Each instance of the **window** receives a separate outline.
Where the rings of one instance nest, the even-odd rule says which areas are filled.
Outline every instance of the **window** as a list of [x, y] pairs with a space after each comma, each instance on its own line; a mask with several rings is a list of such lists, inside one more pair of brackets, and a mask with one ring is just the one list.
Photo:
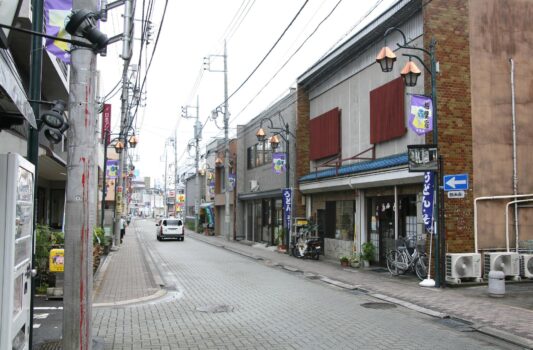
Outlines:
[[[267, 141], [263, 141], [265, 142], [258, 143], [254, 145], [247, 148], [247, 168], [250, 169], [267, 164], [272, 163], [272, 152], [270, 143]], [[275, 152], [283, 152], [282, 146], [277, 148]]]

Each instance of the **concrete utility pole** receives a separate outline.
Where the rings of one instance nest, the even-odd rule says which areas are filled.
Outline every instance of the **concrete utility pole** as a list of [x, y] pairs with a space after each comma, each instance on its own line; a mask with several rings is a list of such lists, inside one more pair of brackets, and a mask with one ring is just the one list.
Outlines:
[[[194, 132], [195, 146], [195, 168], [196, 172], [195, 179], [195, 184], [197, 192], [195, 203], [195, 232], [198, 232], [199, 220], [199, 210], [201, 198], [201, 191], [199, 179], [199, 143], [201, 139], [202, 127], [199, 121], [199, 96], [197, 96], [197, 102], [196, 106], [182, 106], [182, 118], [195, 118]], [[188, 108], [196, 108], [196, 116], [194, 117], [188, 114]]]
[[125, 165], [125, 156], [127, 159], [127, 134], [129, 122], [129, 111], [128, 100], [129, 102], [128, 69], [132, 54], [132, 49], [133, 35], [132, 31], [133, 25], [133, 17], [134, 10], [132, 6], [132, 0], [126, 0], [124, 4], [124, 28], [122, 53], [121, 57], [124, 61], [122, 79], [121, 114], [120, 133], [119, 140], [124, 143], [124, 148], [119, 157], [119, 165], [117, 173], [118, 177], [116, 181], [115, 196], [114, 239], [113, 246], [117, 248], [120, 244], [120, 220], [123, 212], [124, 186], [124, 174], [126, 170]]
[[229, 122], [228, 99], [228, 92], [227, 69], [227, 58], [226, 41], [224, 41], [224, 108], [224, 127], [225, 157], [224, 161], [225, 181], [225, 217], [226, 237], [227, 241], [231, 239], [230, 228], [230, 196], [229, 189], [230, 191], [229, 168], [229, 158], [230, 154], [229, 145], [228, 131], [229, 127], [228, 122]]
[[178, 178], [177, 151], [177, 128], [175, 129], [174, 138], [174, 216], [177, 217], [176, 213], [177, 205], [178, 184]]
[[[71, 54], [71, 64], [69, 104], [70, 128], [68, 132], [69, 146], [66, 196], [65, 253], [63, 332], [63, 349], [91, 349], [92, 343], [92, 236], [91, 213], [96, 207], [94, 190], [90, 188], [93, 167], [96, 161], [96, 140], [94, 136], [96, 131], [96, 115], [95, 110], [96, 98], [95, 94], [96, 80], [96, 54], [92, 49], [73, 47]], [[73, 0], [73, 10], [82, 9], [97, 11], [97, 0]]]
[[168, 203], [167, 186], [167, 181], [168, 157], [167, 158], [168, 138], [165, 143], [165, 163], [164, 182], [164, 216], [168, 218], [168, 206], [167, 201]]

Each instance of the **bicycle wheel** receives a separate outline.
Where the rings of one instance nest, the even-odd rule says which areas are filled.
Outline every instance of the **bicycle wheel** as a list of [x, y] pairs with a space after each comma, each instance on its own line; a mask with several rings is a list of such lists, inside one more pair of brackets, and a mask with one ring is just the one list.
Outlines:
[[389, 271], [391, 274], [396, 276], [402, 274], [406, 273], [407, 262], [405, 261], [405, 257], [399, 251], [395, 250], [391, 250], [387, 255], [387, 267]]
[[429, 261], [428, 257], [424, 254], [420, 255], [416, 262], [415, 267], [415, 272], [417, 276], [420, 280], [424, 280], [427, 277], [428, 273], [428, 265]]

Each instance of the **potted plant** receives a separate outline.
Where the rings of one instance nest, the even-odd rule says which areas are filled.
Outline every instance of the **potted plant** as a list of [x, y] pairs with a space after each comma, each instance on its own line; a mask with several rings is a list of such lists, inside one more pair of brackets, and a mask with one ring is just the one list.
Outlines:
[[350, 257], [350, 266], [354, 268], [359, 268], [360, 266], [360, 261], [359, 257], [355, 254]]
[[348, 267], [350, 263], [350, 257], [345, 255], [341, 256], [340, 255], [339, 259], [342, 267]]
[[361, 258], [363, 261], [363, 265], [364, 267], [368, 267], [370, 265], [370, 261], [374, 258], [375, 253], [375, 249], [376, 249], [373, 243], [369, 241], [370, 242], [366, 242], [362, 245], [362, 249]]

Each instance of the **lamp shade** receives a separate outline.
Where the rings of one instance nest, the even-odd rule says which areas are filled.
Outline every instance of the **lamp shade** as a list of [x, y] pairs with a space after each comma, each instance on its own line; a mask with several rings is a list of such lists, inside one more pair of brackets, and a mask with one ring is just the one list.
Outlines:
[[270, 137], [269, 142], [273, 150], [277, 149], [277, 148], [279, 145], [279, 137], [278, 139], [277, 135], [272, 135], [274, 136]]
[[114, 147], [117, 154], [118, 152], [119, 154], [123, 151], [124, 147], [124, 146], [123, 142], [119, 140], [119, 142], [118, 140]]
[[402, 76], [404, 80], [405, 86], [410, 87], [416, 86], [418, 76], [420, 76], [421, 72], [414, 62], [410, 61], [408, 61], [404, 67], [401, 72], [401, 76]]
[[263, 142], [265, 139], [266, 135], [263, 129], [264, 128], [260, 128], [256, 133], [256, 136], [259, 142]]
[[130, 147], [135, 148], [138, 142], [137, 137], [134, 135], [132, 135], [129, 139], [129, 143]]
[[396, 60], [396, 56], [392, 50], [386, 46], [381, 49], [376, 58], [376, 60], [380, 65], [383, 72], [388, 72], [392, 71], [394, 63]]

